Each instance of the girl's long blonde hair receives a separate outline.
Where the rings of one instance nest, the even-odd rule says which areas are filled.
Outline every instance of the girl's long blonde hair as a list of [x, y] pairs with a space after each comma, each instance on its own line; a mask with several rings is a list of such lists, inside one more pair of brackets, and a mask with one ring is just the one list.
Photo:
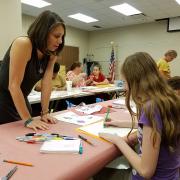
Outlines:
[[155, 62], [149, 54], [144, 52], [138, 52], [126, 58], [125, 62], [123, 63], [121, 71], [127, 82], [129, 88], [127, 92], [126, 100], [126, 104], [129, 111], [132, 117], [133, 125], [134, 123], [135, 115], [132, 110], [130, 104], [130, 98], [132, 98], [135, 103], [137, 107], [137, 118], [139, 119], [142, 111], [144, 111], [148, 119], [153, 130], [152, 133], [153, 141], [153, 145], [155, 144], [157, 136], [158, 129], [157, 128], [157, 124], [155, 118], [155, 113], [159, 113], [162, 121], [162, 134], [161, 139], [163, 144], [167, 145], [170, 151], [174, 151], [179, 143], [180, 135], [180, 99], [175, 93], [172, 89], [167, 83], [165, 79], [161, 76], [158, 70]]

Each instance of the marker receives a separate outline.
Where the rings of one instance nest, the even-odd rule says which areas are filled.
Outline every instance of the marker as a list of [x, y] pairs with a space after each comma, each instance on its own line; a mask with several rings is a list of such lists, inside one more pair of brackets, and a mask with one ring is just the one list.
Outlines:
[[83, 154], [83, 147], [82, 142], [80, 142], [79, 153], [79, 154]]
[[10, 170], [6, 176], [2, 177], [2, 180], [9, 180], [16, 171], [18, 167], [16, 165], [14, 168]]
[[25, 134], [25, 136], [35, 136], [37, 134], [35, 133], [27, 133], [29, 134]]
[[79, 123], [85, 123], [85, 121], [81, 120], [76, 121]]
[[27, 166], [34, 166], [32, 164], [23, 162], [19, 162], [10, 160], [3, 160], [3, 162], [5, 162], [15, 164]]
[[[108, 107], [106, 115], [104, 122], [106, 122], [108, 119], [109, 114], [110, 110], [110, 108]], [[105, 123], [104, 126], [105, 127], [106, 127]]]
[[65, 140], [73, 140], [78, 139], [70, 136], [61, 135], [57, 133], [51, 133], [51, 135], [61, 138]]

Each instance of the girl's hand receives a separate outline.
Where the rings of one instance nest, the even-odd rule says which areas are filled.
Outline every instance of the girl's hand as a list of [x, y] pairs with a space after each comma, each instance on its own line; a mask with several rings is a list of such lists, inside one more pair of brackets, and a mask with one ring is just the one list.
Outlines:
[[90, 75], [89, 79], [92, 81], [93, 81], [94, 77], [93, 75]]
[[53, 117], [49, 114], [46, 114], [41, 116], [41, 121], [43, 121], [47, 123], [56, 124], [57, 123], [57, 119]]
[[99, 136], [108, 141], [112, 142], [113, 144], [117, 144], [117, 143], [121, 137], [120, 137], [116, 134], [103, 133], [99, 133]]
[[86, 73], [82, 73], [80, 74], [82, 78], [86, 78], [87, 76], [87, 74]]
[[132, 122], [130, 121], [128, 121], [116, 120], [109, 119], [103, 123], [107, 126], [113, 126], [123, 128], [131, 128], [132, 124]]
[[94, 81], [91, 83], [94, 85], [98, 85], [98, 82]]
[[39, 129], [42, 130], [48, 130], [49, 129], [49, 125], [46, 123], [41, 121], [40, 117], [35, 117], [37, 118], [33, 118], [33, 121], [29, 123], [26, 127], [30, 128], [36, 131]]

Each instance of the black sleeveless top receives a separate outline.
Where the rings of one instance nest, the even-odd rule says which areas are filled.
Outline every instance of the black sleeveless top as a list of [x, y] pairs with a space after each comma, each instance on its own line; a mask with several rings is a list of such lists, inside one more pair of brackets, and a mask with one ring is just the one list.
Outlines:
[[[19, 120], [21, 119], [16, 109], [8, 88], [9, 82], [9, 72], [10, 54], [11, 46], [10, 46], [5, 55], [2, 62], [0, 69], [0, 124], [2, 124], [14, 121]], [[26, 66], [24, 76], [21, 85], [21, 89], [25, 99], [27, 107], [31, 114], [31, 108], [29, 103], [27, 99], [27, 97], [36, 83], [37, 82], [43, 77], [48, 64], [49, 59], [49, 55], [45, 55], [40, 61], [38, 58], [37, 52], [37, 48], [33, 47], [31, 57]]]

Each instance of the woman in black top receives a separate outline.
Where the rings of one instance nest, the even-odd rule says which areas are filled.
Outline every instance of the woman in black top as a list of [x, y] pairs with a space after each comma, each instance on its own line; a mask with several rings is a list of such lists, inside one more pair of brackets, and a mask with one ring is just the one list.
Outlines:
[[[56, 119], [55, 119], [49, 115], [49, 108], [48, 110], [50, 96], [51, 92], [51, 83], [53, 71], [54, 64], [57, 59], [57, 55], [60, 53], [64, 46], [65, 28], [64, 22], [58, 15], [50, 11], [46, 11], [41, 13], [32, 24], [27, 32], [28, 36], [15, 39], [7, 51], [5, 55], [1, 66], [0, 73], [0, 124], [16, 121], [22, 119], [26, 127], [31, 128], [35, 130], [40, 129], [44, 130], [49, 128], [48, 122], [52, 123], [56, 123]], [[40, 80], [42, 78], [42, 84], [41, 105], [42, 109], [41, 114], [41, 118], [31, 118], [31, 108], [29, 103], [27, 97], [31, 91], [36, 82]]]

